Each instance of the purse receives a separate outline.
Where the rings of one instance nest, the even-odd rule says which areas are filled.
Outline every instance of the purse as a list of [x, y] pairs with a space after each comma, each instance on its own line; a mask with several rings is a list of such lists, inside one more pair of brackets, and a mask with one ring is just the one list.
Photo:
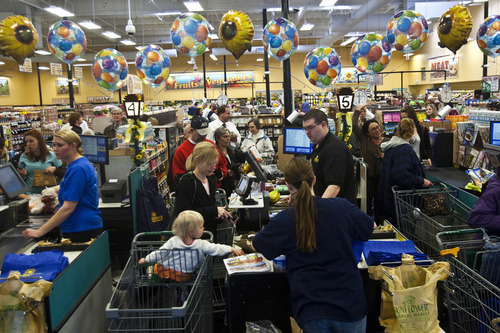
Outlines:
[[45, 187], [56, 186], [57, 182], [56, 178], [53, 174], [49, 173], [47, 173], [43, 170], [35, 170], [34, 175], [32, 187]]

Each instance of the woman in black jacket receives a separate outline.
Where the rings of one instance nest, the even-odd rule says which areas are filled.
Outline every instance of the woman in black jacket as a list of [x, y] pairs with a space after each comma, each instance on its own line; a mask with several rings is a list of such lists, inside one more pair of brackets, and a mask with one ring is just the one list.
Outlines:
[[227, 207], [217, 207], [215, 202], [216, 182], [216, 178], [213, 173], [219, 159], [219, 154], [216, 147], [210, 142], [201, 142], [196, 145], [192, 153], [188, 158], [186, 162], [187, 172], [181, 176], [176, 189], [176, 196], [174, 213], [176, 217], [180, 212], [187, 210], [194, 210], [198, 212], [203, 216], [205, 223], [205, 228], [215, 234], [217, 220], [232, 220], [232, 215], [224, 209]]
[[418, 118], [414, 109], [410, 106], [407, 106], [401, 109], [401, 118], [409, 118], [413, 120], [418, 136], [414, 135], [410, 141], [410, 145], [414, 148], [416, 154], [421, 161], [427, 161], [429, 168], [432, 164], [431, 159], [432, 150], [431, 152], [429, 132], [427, 128], [420, 125]]

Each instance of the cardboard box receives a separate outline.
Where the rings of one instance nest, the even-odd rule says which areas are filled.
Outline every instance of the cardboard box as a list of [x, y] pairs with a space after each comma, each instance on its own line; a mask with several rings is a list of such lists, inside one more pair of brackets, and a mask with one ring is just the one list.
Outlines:
[[419, 123], [421, 124], [419, 125], [424, 126], [430, 130], [428, 131], [435, 131], [439, 128], [443, 128], [447, 131], [452, 131], [452, 122], [448, 120], [444, 120], [442, 121], [423, 121]]

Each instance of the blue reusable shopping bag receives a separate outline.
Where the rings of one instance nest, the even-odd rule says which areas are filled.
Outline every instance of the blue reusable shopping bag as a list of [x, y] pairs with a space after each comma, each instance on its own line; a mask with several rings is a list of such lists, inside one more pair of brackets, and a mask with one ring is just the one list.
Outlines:
[[6, 279], [11, 271], [19, 271], [21, 274], [20, 280], [26, 282], [34, 282], [43, 279], [47, 281], [53, 281], [59, 273], [63, 271], [69, 264], [68, 258], [64, 256], [64, 252], [56, 250], [50, 250], [29, 255], [23, 254], [14, 254], [10, 253], [6, 255], [1, 272], [0, 279]]

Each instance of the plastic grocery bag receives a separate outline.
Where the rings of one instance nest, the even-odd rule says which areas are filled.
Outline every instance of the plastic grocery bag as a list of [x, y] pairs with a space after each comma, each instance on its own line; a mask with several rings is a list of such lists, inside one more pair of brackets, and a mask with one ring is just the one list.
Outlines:
[[258, 321], [250, 322], [245, 322], [246, 328], [246, 333], [282, 333], [282, 331], [274, 325], [271, 321], [267, 320], [262, 320]]
[[26, 284], [19, 280], [19, 271], [11, 274], [4, 282], [0, 284], [0, 332], [33, 333], [42, 333], [47, 332], [43, 302], [43, 298], [49, 295], [51, 291], [52, 283], [42, 280], [30, 284]]
[[[381, 325], [385, 327], [385, 332], [393, 333], [397, 332], [418, 333], [432, 333], [443, 332], [439, 326], [438, 315], [437, 292], [437, 282], [445, 280], [448, 276], [450, 267], [448, 262], [437, 262], [426, 268], [415, 265], [412, 255], [402, 254], [402, 265], [397, 267], [391, 268], [383, 266], [372, 266], [368, 268], [369, 277], [375, 280], [384, 280], [383, 284], [381, 313], [379, 319]], [[392, 297], [384, 288], [393, 293]]]

